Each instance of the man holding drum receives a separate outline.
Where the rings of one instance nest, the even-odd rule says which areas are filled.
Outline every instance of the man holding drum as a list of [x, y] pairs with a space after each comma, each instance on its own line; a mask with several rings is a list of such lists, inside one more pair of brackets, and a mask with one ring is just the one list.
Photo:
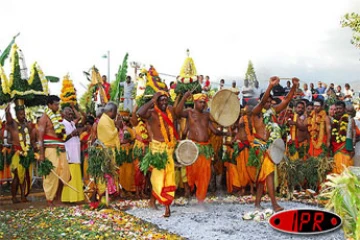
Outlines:
[[151, 175], [152, 194], [149, 205], [156, 209], [155, 201], [157, 200], [166, 207], [164, 217], [170, 217], [170, 206], [174, 198], [176, 188], [175, 181], [175, 170], [173, 156], [174, 150], [178, 137], [174, 121], [175, 119], [172, 106], [168, 106], [169, 94], [166, 92], [161, 90], [154, 94], [152, 99], [141, 107], [137, 112], [140, 118], [146, 119], [149, 125], [152, 140], [149, 144], [149, 150], [144, 157], [143, 162], [147, 159], [150, 159]]
[[189, 91], [185, 93], [180, 102], [175, 109], [175, 114], [179, 117], [187, 118], [188, 122], [188, 139], [192, 140], [197, 146], [199, 150], [199, 154], [197, 160], [191, 165], [186, 167], [187, 173], [188, 183], [192, 191], [196, 185], [196, 196], [199, 202], [202, 203], [206, 197], [207, 191], [211, 176], [211, 159], [213, 155], [213, 150], [209, 141], [210, 140], [208, 128], [217, 135], [222, 135], [221, 131], [214, 128], [210, 121], [210, 114], [205, 111], [207, 104], [207, 95], [201, 93], [193, 95], [194, 103], [194, 109], [189, 108], [185, 109], [184, 108], [185, 101], [192, 95]]
[[269, 81], [269, 85], [258, 105], [254, 107], [252, 117], [252, 124], [254, 132], [254, 140], [252, 144], [260, 163], [259, 170], [257, 176], [257, 191], [255, 203], [255, 208], [261, 208], [260, 203], [264, 188], [265, 181], [273, 208], [276, 213], [284, 209], [278, 205], [275, 197], [274, 176], [275, 164], [273, 163], [268, 151], [269, 146], [277, 139], [281, 138], [280, 129], [279, 125], [276, 122], [276, 117], [275, 115], [285, 109], [292, 98], [295, 91], [299, 83], [299, 79], [295, 78], [292, 79], [293, 86], [288, 94], [281, 103], [271, 107], [272, 98], [270, 94], [273, 87], [279, 84], [280, 80], [278, 77], [271, 77]]

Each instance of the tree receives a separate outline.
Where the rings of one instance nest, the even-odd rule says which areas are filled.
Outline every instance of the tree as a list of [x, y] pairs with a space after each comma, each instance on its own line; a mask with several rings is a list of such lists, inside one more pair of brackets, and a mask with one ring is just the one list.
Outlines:
[[345, 14], [341, 21], [342, 28], [343, 27], [348, 27], [352, 29], [353, 33], [352, 39], [351, 40], [351, 44], [353, 44], [356, 48], [360, 49], [360, 15], [354, 12], [349, 14], [350, 13]]
[[248, 67], [245, 75], [245, 79], [247, 79], [248, 80], [250, 85], [254, 85], [255, 81], [257, 81], [257, 79], [256, 75], [253, 65], [254, 64], [250, 61], [252, 60], [249, 60]]

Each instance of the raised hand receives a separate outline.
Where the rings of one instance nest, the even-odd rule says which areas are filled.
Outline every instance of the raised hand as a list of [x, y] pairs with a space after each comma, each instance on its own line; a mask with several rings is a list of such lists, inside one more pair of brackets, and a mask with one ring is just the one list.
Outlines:
[[292, 79], [292, 84], [298, 86], [299, 86], [299, 82], [300, 80], [298, 78], [294, 77]]
[[270, 78], [269, 83], [272, 87], [273, 86], [278, 85], [280, 81], [279, 77], [275, 76], [274, 76]]

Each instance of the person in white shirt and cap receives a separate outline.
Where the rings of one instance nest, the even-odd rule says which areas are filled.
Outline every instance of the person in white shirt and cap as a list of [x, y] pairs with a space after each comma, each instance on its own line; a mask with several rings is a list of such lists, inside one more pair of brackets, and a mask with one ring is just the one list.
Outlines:
[[131, 113], [133, 109], [133, 91], [135, 87], [134, 83], [131, 81], [131, 77], [129, 76], [126, 77], [126, 82], [121, 82], [120, 85], [124, 87], [124, 110], [128, 109]]

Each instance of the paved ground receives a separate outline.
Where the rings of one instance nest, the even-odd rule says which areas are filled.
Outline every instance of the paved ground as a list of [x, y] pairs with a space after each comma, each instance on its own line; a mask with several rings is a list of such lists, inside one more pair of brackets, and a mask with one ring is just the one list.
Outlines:
[[[246, 221], [242, 219], [244, 213], [254, 210], [253, 204], [207, 204], [204, 208], [200, 208], [196, 205], [176, 206], [172, 206], [172, 216], [169, 218], [163, 218], [162, 215], [165, 209], [153, 210], [148, 208], [144, 209], [134, 209], [127, 211], [129, 213], [144, 220], [155, 224], [161, 228], [189, 239], [224, 239], [228, 240], [247, 239], [257, 239], [261, 240], [270, 239], [302, 239], [300, 240], [322, 239], [326, 240], [333, 239], [345, 239], [343, 231], [338, 229], [333, 232], [321, 235], [305, 236], [299, 236], [282, 233], [272, 229], [267, 222], [258, 222], [251, 220]], [[291, 202], [283, 202], [280, 204], [287, 209], [300, 208], [317, 208], [299, 203]], [[270, 203], [265, 203], [262, 207], [270, 208]]]

